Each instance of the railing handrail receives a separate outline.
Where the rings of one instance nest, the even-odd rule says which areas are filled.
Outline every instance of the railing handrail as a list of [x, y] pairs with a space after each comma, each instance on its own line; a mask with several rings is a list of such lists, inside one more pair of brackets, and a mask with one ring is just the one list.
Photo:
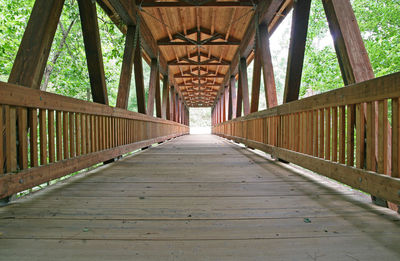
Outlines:
[[[230, 121], [242, 121], [267, 117], [274, 116], [280, 116], [310, 110], [317, 110], [322, 108], [347, 105], [374, 101], [393, 98], [400, 97], [400, 72], [395, 73], [354, 84], [341, 88], [329, 91], [287, 103], [271, 108], [233, 119]], [[226, 123], [226, 122], [215, 125], [215, 126]]]
[[[259, 149], [276, 157], [303, 167], [361, 190], [388, 201], [388, 205], [395, 209], [394, 203], [400, 206], [400, 72], [392, 74], [309, 97], [214, 125], [212, 130], [214, 134], [245, 144], [250, 147]], [[392, 106], [391, 125], [389, 119], [390, 105]]]
[[31, 108], [53, 110], [58, 110], [68, 112], [91, 114], [101, 116], [107, 116], [118, 117], [128, 119], [147, 121], [168, 124], [185, 126], [185, 125], [175, 122], [123, 109], [97, 103], [81, 100], [52, 93], [3, 82], [0, 81], [0, 104], [4, 105], [17, 106]]

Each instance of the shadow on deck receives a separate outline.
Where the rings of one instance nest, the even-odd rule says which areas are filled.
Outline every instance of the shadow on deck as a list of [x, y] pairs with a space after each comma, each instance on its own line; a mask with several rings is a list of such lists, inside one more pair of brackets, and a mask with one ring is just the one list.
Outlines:
[[399, 218], [389, 210], [376, 207], [369, 203], [369, 197], [332, 181], [268, 159], [218, 137], [209, 135], [188, 135], [82, 175], [71, 179], [0, 209], [0, 260], [215, 260], [400, 260], [400, 227]]

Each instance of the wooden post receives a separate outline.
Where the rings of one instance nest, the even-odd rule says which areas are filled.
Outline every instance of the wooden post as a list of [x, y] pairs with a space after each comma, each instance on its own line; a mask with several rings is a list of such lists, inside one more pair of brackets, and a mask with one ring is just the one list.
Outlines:
[[103, 61], [102, 54], [100, 37], [98, 23], [97, 18], [96, 3], [90, 0], [78, 0], [83, 36], [84, 40], [86, 56], [91, 87], [93, 101], [99, 103], [108, 105], [108, 99], [105, 78]]
[[357, 22], [351, 4], [349, 0], [331, 0], [327, 1], [322, 1], [325, 11], [329, 26], [334, 42], [334, 44], [340, 67], [345, 85], [368, 80], [374, 78], [374, 75], [367, 52], [365, 48]]
[[152, 59], [151, 62], [151, 69], [149, 83], [149, 89], [147, 105], [147, 115], [152, 116], [153, 116], [154, 112], [154, 102], [156, 93], [156, 89], [157, 81], [159, 81], [158, 64], [157, 59]]
[[169, 120], [175, 121], [175, 99], [174, 90], [174, 86], [171, 86], [170, 89], [170, 118]]
[[225, 114], [226, 116], [225, 105], [225, 91], [223, 91], [221, 97], [220, 96], [221, 102], [221, 122], [225, 122], [226, 121], [226, 117]]
[[[328, 22], [330, 31], [333, 38], [336, 52], [344, 83], [347, 85], [364, 81], [374, 78], [374, 75], [370, 61], [362, 39], [356, 18], [349, 0], [331, 0], [327, 1], [323, 1], [323, 5]], [[374, 125], [377, 129], [378, 123], [378, 117], [377, 102], [374, 107], [373, 118], [375, 121]], [[391, 127], [387, 118], [386, 121], [386, 127], [388, 138], [391, 139]], [[391, 144], [389, 143], [387, 147], [387, 154], [388, 158], [391, 158]], [[375, 147], [378, 148], [378, 132], [375, 130]], [[386, 161], [385, 169], [391, 170], [391, 161]], [[377, 150], [375, 152], [375, 159], [378, 160]], [[398, 209], [391, 204], [389, 204], [392, 209]], [[368, 124], [368, 117], [365, 122]], [[374, 201], [377, 202], [375, 197], [373, 197]]]
[[129, 100], [130, 89], [132, 73], [134, 56], [135, 52], [135, 43], [136, 26], [128, 26], [126, 37], [124, 53], [122, 65], [118, 92], [116, 104], [116, 107], [120, 108], [127, 109]]
[[229, 93], [230, 91], [229, 98], [228, 119], [229, 120], [236, 118], [236, 113], [237, 99], [236, 80], [234, 76], [232, 76], [230, 77], [229, 86]]
[[[256, 112], [258, 111], [259, 103], [260, 84], [261, 80], [261, 68], [260, 45], [260, 41], [256, 39], [255, 43], [256, 45], [253, 63], [253, 76], [252, 87], [251, 104], [250, 113]], [[259, 38], [258, 34], [256, 37]]]
[[134, 67], [135, 79], [135, 83], [137, 102], [137, 109], [139, 113], [146, 114], [145, 90], [144, 85], [143, 69], [142, 60], [142, 54], [140, 38], [140, 34], [139, 32], [137, 39], [137, 40], [134, 57]]
[[266, 24], [261, 24], [259, 27], [260, 54], [263, 73], [265, 93], [266, 97], [267, 109], [272, 107], [277, 106], [277, 102], [276, 87], [274, 77], [273, 66], [271, 58], [269, 43], [269, 39], [268, 28]]
[[289, 48], [288, 61], [287, 66], [285, 86], [284, 92], [283, 103], [286, 103], [291, 101], [298, 100], [300, 87], [306, 42], [310, 9], [311, 4], [311, 0], [305, 0], [301, 1], [295, 1], [294, 3], [292, 21], [291, 34], [291, 38]]
[[224, 92], [225, 92], [224, 96], [225, 98], [225, 102], [224, 100], [225, 105], [224, 110], [225, 108], [225, 118], [226, 122], [228, 119], [229, 103], [229, 90], [228, 86], [225, 86]]
[[36, 0], [34, 5], [17, 54], [9, 77], [8, 82], [36, 89], [40, 89], [40, 86], [52, 44], [64, 3], [64, 0]]
[[168, 76], [166, 75], [165, 74], [163, 78], [163, 82], [162, 105], [162, 118], [165, 119], [169, 119], [169, 85]]
[[[248, 82], [247, 73], [247, 63], [245, 58], [243, 56], [240, 60], [239, 73], [239, 87], [241, 90], [241, 98], [243, 102], [243, 109], [244, 115], [246, 115], [250, 113], [249, 100]], [[239, 98], [238, 101], [239, 103]]]
[[174, 112], [175, 117], [175, 121], [178, 122], [179, 122], [179, 100], [178, 93], [176, 93], [174, 94], [175, 98], [175, 114]]
[[[162, 116], [161, 99], [160, 81], [160, 76], [158, 72], [156, 83], [155, 97], [156, 107], [156, 116], [159, 118], [163, 117]], [[158, 71], [159, 73], [159, 69]]]

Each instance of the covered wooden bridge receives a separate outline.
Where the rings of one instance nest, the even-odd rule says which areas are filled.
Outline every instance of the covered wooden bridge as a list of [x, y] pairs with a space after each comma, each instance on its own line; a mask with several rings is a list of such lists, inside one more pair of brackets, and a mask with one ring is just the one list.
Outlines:
[[[397, 213], [400, 202], [399, 156], [400, 144], [400, 72], [375, 79], [349, 0], [322, 0], [346, 87], [298, 100], [311, 0], [246, 0], [242, 1], [208, 0], [153, 1], [147, 0], [78, 0], [93, 102], [87, 102], [38, 90], [63, 6], [64, 0], [36, 0], [8, 81], [0, 83], [0, 195], [3, 205], [0, 209], [0, 260], [400, 260], [400, 219]], [[101, 7], [126, 36], [126, 42], [116, 107], [109, 107], [96, 10], [96, 4]], [[278, 105], [268, 38], [292, 9], [293, 18], [283, 105]], [[212, 135], [189, 135], [189, 107], [212, 107]], [[106, 164], [14, 201], [16, 194], [100, 163]], [[142, 58], [151, 66], [148, 96], [146, 101], [143, 73]], [[126, 110], [130, 91], [136, 91], [138, 113]], [[266, 110], [258, 111], [261, 78], [265, 87]], [[250, 98], [246, 65], [255, 60]], [[133, 72], [136, 89], [129, 90]]]

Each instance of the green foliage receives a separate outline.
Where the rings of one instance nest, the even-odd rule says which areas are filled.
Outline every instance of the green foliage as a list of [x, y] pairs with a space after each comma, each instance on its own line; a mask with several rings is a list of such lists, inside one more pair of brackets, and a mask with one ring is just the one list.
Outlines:
[[[400, 1], [353, 0], [352, 3], [355, 14], [375, 75], [380, 76], [400, 71], [400, 39], [398, 35], [400, 31]], [[321, 1], [313, 1], [311, 9], [305, 59], [300, 94], [301, 97], [322, 92], [344, 86], [329, 30], [325, 15]]]
[[17, 0], [0, 0], [0, 80], [7, 81], [9, 75], [11, 71], [13, 62], [17, 53], [18, 47], [22, 38], [34, 1], [34, 0], [19, 1]]

